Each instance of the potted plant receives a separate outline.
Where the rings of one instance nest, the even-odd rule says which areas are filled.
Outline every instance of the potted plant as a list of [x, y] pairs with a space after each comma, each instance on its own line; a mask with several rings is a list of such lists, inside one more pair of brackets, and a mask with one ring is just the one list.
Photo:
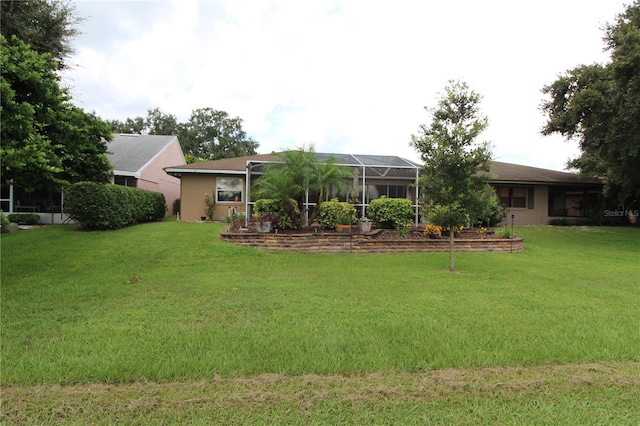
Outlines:
[[269, 213], [265, 213], [260, 215], [254, 216], [255, 222], [256, 231], [260, 233], [267, 233], [271, 232], [272, 224], [277, 222], [278, 218], [276, 216]]
[[351, 215], [345, 213], [338, 216], [337, 218], [335, 227], [337, 232], [350, 233], [351, 231], [351, 227], [353, 219]]
[[359, 220], [360, 230], [361, 232], [366, 233], [370, 232], [372, 227], [372, 223], [370, 219], [366, 217], [364, 217]]

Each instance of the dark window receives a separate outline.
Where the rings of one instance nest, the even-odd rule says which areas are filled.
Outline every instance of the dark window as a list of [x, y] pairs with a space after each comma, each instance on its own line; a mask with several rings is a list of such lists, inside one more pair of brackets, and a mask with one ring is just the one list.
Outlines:
[[123, 186], [132, 187], [137, 187], [137, 178], [129, 176], [114, 176], [114, 184]]
[[597, 209], [600, 191], [596, 188], [588, 188], [578, 187], [574, 188], [568, 187], [557, 187], [549, 189], [548, 215], [552, 217], [584, 217], [594, 213]]

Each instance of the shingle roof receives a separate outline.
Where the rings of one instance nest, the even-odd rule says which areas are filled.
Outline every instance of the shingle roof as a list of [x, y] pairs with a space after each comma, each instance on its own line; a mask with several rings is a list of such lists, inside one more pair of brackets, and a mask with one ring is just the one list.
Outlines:
[[151, 135], [114, 134], [114, 139], [107, 144], [108, 153], [107, 155], [116, 172], [135, 173], [140, 173], [142, 168], [172, 142], [176, 139], [176, 136]]
[[[599, 179], [575, 174], [509, 163], [493, 161], [490, 170], [491, 177], [490, 182], [497, 184], [504, 183], [553, 184], [602, 184]], [[420, 165], [396, 156], [368, 156], [360, 155], [315, 153], [319, 160], [323, 161], [332, 156], [336, 158], [338, 164], [360, 167], [367, 166], [367, 175], [383, 175], [380, 170], [384, 169], [384, 177], [396, 177], [413, 178], [415, 172], [405, 171], [393, 168], [412, 169], [419, 168]], [[226, 172], [239, 173], [245, 173], [247, 161], [266, 162], [277, 160], [277, 154], [261, 154], [256, 155], [216, 160], [164, 168], [169, 174], [190, 173], [222, 173]]]
[[603, 183], [599, 179], [576, 174], [520, 165], [516, 164], [493, 161], [490, 170], [491, 177], [490, 182], [495, 183], [520, 183], [543, 184], [599, 184]]

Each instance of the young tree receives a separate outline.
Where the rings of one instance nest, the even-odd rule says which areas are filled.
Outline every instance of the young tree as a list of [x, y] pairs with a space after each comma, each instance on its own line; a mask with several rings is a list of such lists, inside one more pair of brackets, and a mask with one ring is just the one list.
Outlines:
[[411, 145], [418, 150], [424, 163], [419, 181], [419, 185], [427, 201], [426, 209], [431, 221], [450, 230], [450, 271], [454, 271], [454, 228], [468, 222], [470, 214], [479, 211], [479, 194], [490, 194], [487, 175], [479, 172], [489, 172], [491, 153], [488, 142], [476, 142], [477, 137], [488, 126], [488, 119], [482, 115], [479, 106], [482, 96], [471, 90], [465, 82], [450, 81], [435, 108], [425, 108], [432, 116], [431, 126], [421, 125], [419, 135], [411, 135]]
[[58, 69], [67, 68], [66, 60], [73, 53], [72, 42], [73, 38], [78, 35], [78, 30], [74, 27], [84, 19], [77, 16], [74, 4], [68, 1], [48, 0], [31, 0], [27, 1], [0, 1], [0, 29], [3, 36], [9, 41], [14, 35], [23, 41], [40, 54], [48, 53]]
[[56, 72], [57, 64], [51, 60], [49, 54], [40, 55], [15, 36], [9, 41], [0, 35], [0, 61], [4, 68], [0, 76], [2, 117], [0, 122], [2, 167], [0, 171], [0, 178], [3, 183], [9, 181], [27, 190], [44, 188], [57, 189], [69, 183], [83, 180], [106, 181], [111, 173], [111, 167], [106, 156], [106, 142], [111, 136], [109, 126], [93, 115], [86, 113], [72, 104], [66, 90], [60, 87], [60, 78]]
[[569, 140], [578, 140], [582, 153], [579, 157], [568, 162], [566, 167], [579, 169], [583, 174], [604, 177], [606, 195], [615, 197], [620, 205], [629, 208], [640, 208], [640, 2], [636, 0], [618, 17], [615, 23], [606, 25], [604, 39], [607, 49], [611, 54], [611, 60], [608, 64], [581, 65], [560, 76], [556, 81], [541, 90], [549, 97], [540, 106], [548, 119], [541, 133], [545, 135], [557, 133]]

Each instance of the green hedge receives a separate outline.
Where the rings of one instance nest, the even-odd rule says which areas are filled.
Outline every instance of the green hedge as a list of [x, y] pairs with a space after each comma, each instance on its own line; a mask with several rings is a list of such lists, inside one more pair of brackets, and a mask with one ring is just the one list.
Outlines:
[[382, 197], [372, 200], [369, 205], [366, 212], [368, 217], [377, 223], [379, 227], [390, 228], [394, 228], [401, 224], [407, 224], [412, 222], [415, 213], [412, 207], [411, 200], [402, 198], [387, 198], [383, 195]]
[[254, 203], [253, 210], [254, 215], [261, 216], [265, 214], [275, 215], [278, 219], [277, 224], [271, 225], [278, 229], [296, 229], [295, 220], [300, 213], [296, 200], [290, 199], [289, 201], [291, 206], [290, 207], [293, 217], [285, 213], [282, 204], [279, 200], [271, 199], [259, 199]]
[[85, 229], [117, 229], [138, 223], [158, 220], [164, 217], [166, 210], [166, 202], [163, 194], [141, 189], [109, 184], [100, 184], [92, 182], [81, 182], [72, 185], [65, 193], [65, 213], [75, 220]]
[[7, 219], [11, 222], [19, 223], [21, 224], [34, 225], [40, 222], [40, 216], [36, 214], [32, 213], [14, 213], [7, 215]]
[[1, 224], [0, 231], [2, 233], [8, 233], [9, 231], [9, 225], [10, 223], [8, 219], [4, 214], [4, 213], [1, 209], [0, 212], [0, 226]]
[[321, 224], [335, 229], [336, 224], [347, 224], [346, 221], [350, 224], [356, 222], [356, 210], [353, 204], [345, 202], [341, 202], [334, 198], [330, 201], [324, 202], [320, 205], [318, 215], [318, 220]]

